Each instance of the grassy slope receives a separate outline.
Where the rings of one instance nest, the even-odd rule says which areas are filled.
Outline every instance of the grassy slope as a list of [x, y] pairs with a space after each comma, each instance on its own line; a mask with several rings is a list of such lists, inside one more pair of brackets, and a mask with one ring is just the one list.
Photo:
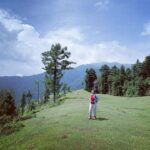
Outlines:
[[7, 150], [22, 150], [26, 149], [45, 150], [65, 150], [71, 149], [98, 150], [102, 149], [103, 150], [148, 150], [150, 147], [150, 97], [134, 98], [124, 98], [105, 95], [101, 95], [101, 99], [98, 105], [97, 113], [98, 119], [96, 120], [88, 120], [88, 99], [89, 93], [81, 90], [69, 94], [67, 99], [64, 104], [51, 108], [45, 108], [42, 112], [37, 113], [37, 117], [29, 120], [24, 121], [25, 127], [18, 132], [12, 134], [7, 136], [0, 137], [0, 149]]

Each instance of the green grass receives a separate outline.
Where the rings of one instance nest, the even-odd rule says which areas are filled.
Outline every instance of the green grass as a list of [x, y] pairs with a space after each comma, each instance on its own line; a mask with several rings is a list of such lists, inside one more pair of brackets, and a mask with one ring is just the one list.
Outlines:
[[7, 136], [0, 136], [0, 150], [54, 150], [108, 150], [150, 150], [150, 97], [138, 97], [132, 98], [118, 97], [106, 95], [100, 95], [101, 99], [98, 104], [97, 111], [98, 120], [88, 120], [88, 110], [89, 100], [88, 102], [89, 93], [82, 90], [76, 91], [67, 95], [67, 100], [62, 104], [58, 106], [50, 108], [46, 107], [41, 111], [37, 113], [36, 118], [29, 119], [21, 122], [26, 126], [19, 131]]

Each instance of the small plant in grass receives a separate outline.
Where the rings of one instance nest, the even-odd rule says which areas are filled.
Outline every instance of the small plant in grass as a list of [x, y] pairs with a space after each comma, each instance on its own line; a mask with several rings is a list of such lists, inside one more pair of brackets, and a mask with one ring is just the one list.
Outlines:
[[0, 128], [0, 135], [8, 135], [12, 133], [20, 130], [20, 129], [24, 127], [24, 125], [20, 122], [13, 121], [13, 122], [6, 123], [2, 126]]
[[35, 102], [31, 101], [27, 106], [27, 111], [30, 112], [36, 109], [36, 105]]
[[24, 116], [19, 116], [21, 117], [17, 120], [20, 121], [26, 120], [29, 119], [37, 117], [36, 116], [36, 114], [28, 114]]
[[13, 118], [11, 116], [3, 115], [4, 116], [0, 116], [0, 135], [8, 135], [16, 131], [21, 130], [19, 129], [25, 126], [20, 122], [18, 122], [18, 120], [19, 116], [17, 116]]

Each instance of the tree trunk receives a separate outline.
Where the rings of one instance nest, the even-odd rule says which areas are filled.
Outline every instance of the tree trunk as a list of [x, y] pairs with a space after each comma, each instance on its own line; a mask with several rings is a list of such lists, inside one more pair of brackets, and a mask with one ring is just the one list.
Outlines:
[[38, 105], [39, 103], [39, 81], [38, 83]]
[[56, 74], [57, 76], [56, 71], [57, 67], [56, 69], [56, 64], [55, 62], [54, 75], [54, 85], [53, 98], [54, 103], [55, 103], [56, 97]]

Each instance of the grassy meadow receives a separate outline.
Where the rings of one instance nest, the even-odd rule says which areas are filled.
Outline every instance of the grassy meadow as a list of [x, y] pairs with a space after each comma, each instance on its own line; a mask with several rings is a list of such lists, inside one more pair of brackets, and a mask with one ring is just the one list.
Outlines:
[[58, 106], [53, 107], [45, 106], [44, 109], [37, 113], [35, 118], [23, 121], [21, 122], [26, 126], [18, 131], [6, 136], [0, 136], [0, 150], [94, 150], [150, 150], [150, 97], [136, 97], [132, 98], [126, 97], [118, 97], [107, 95], [100, 95], [100, 100], [98, 104], [97, 111], [97, 120], [89, 120], [88, 117], [89, 93], [83, 90], [79, 90], [68, 94], [64, 103]]

